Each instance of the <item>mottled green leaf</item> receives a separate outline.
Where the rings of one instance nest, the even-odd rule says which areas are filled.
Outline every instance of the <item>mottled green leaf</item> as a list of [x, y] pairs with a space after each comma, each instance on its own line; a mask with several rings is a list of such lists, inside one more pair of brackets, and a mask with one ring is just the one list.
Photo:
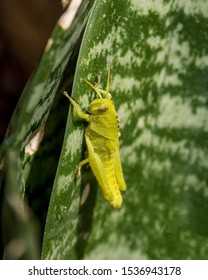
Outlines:
[[[24, 230], [31, 227], [32, 217], [28, 214], [26, 202], [28, 202], [34, 212], [38, 217], [41, 223], [41, 227], [44, 226], [49, 197], [55, 175], [64, 133], [66, 120], [66, 111], [67, 107], [63, 106], [60, 88], [64, 79], [74, 73], [75, 62], [84, 28], [86, 24], [93, 1], [72, 1], [70, 6], [59, 20], [51, 36], [48, 41], [37, 68], [34, 72], [23, 93], [13, 116], [6, 136], [4, 142], [1, 147], [1, 157], [4, 157], [4, 173], [4, 192], [2, 188], [1, 194], [5, 197], [1, 200], [3, 205], [2, 222], [4, 244], [4, 248], [7, 253], [3, 255], [7, 258], [38, 258], [39, 246], [36, 237], [39, 230], [39, 225], [35, 224], [37, 230]], [[77, 9], [73, 22], [71, 21]], [[17, 202], [17, 207], [12, 206]], [[65, 66], [70, 64], [66, 70]], [[17, 246], [19, 251], [15, 252]]]
[[104, 0], [96, 2], [86, 28], [79, 55], [73, 86], [73, 97], [80, 105], [81, 109], [86, 110], [89, 104], [95, 97], [88, 86], [82, 82], [84, 78], [94, 82], [97, 75], [101, 75], [101, 88], [105, 87], [108, 65], [111, 69], [110, 90], [113, 96], [121, 124], [121, 157], [128, 190], [123, 194], [124, 202], [120, 210], [111, 209], [102, 197], [90, 170], [86, 168], [83, 172], [82, 180], [75, 180], [76, 166], [84, 155], [85, 147], [83, 143], [84, 124], [70, 110], [64, 143], [54, 186], [47, 220], [43, 250], [43, 258], [58, 259], [68, 258], [105, 259], [207, 259], [208, 223], [207, 219], [208, 209], [208, 163], [207, 159], [208, 147], [208, 93], [208, 3], [204, 0], [193, 1], [189, 0], [175, 1]]

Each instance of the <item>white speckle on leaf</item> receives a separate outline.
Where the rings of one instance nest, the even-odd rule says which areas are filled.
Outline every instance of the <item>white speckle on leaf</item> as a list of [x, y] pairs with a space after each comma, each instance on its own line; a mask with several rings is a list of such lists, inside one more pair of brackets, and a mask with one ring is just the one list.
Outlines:
[[[126, 34], [124, 29], [122, 27], [118, 27], [112, 26], [111, 32], [109, 29], [109, 32], [107, 36], [104, 40], [97, 43], [91, 48], [88, 54], [88, 59], [82, 59], [80, 63], [82, 65], [86, 67], [87, 66], [88, 66], [91, 61], [96, 59], [97, 56], [104, 55], [113, 47], [113, 44], [122, 44], [123, 40], [124, 40], [122, 36], [123, 36]], [[109, 55], [108, 54], [107, 63], [108, 65], [112, 65], [111, 64], [113, 57], [112, 57]]]
[[174, 8], [178, 9], [182, 9], [184, 11], [185, 15], [194, 15], [199, 14], [204, 16], [207, 17], [208, 11], [208, 9], [207, 0], [199, 0], [195, 1], [191, 0], [187, 0], [183, 1], [177, 1], [176, 7]]
[[[155, 37], [152, 33], [151, 36], [150, 34], [146, 41], [151, 48], [158, 49], [158, 48], [163, 46], [164, 47], [167, 43], [167, 38], [163, 38], [158, 35], [155, 35]], [[163, 58], [162, 61], [163, 62], [164, 62]]]
[[73, 222], [70, 223], [70, 230], [66, 229], [63, 228], [64, 223], [62, 221], [61, 226], [62, 224], [61, 228], [56, 228], [56, 234], [60, 237], [56, 239], [51, 239], [50, 250], [46, 256], [45, 259], [53, 260], [56, 259], [63, 259], [63, 257], [68, 255], [68, 253], [73, 246], [74, 246], [76, 242], [76, 238], [74, 236], [72, 239], [73, 234], [76, 230], [77, 223], [77, 219], [73, 219]]
[[[115, 227], [115, 231], [110, 232], [110, 234], [108, 238], [108, 242], [105, 241], [107, 240], [102, 238], [93, 251], [85, 256], [86, 260], [95, 259], [109, 259], [109, 249], [111, 252], [110, 258], [113, 259], [144, 259], [148, 259], [148, 257], [141, 251], [140, 251], [137, 246], [136, 250], [129, 249], [129, 248], [126, 244], [126, 238], [118, 235], [116, 231], [117, 220], [121, 219], [122, 212], [122, 209], [119, 209], [120, 215], [114, 215], [118, 213], [119, 212], [114, 211], [109, 216], [108, 227], [109, 223], [112, 227]], [[94, 236], [94, 240], [99, 240], [99, 237], [100, 231], [98, 231], [94, 230], [93, 235]], [[132, 220], [130, 216], [129, 220], [131, 221], [125, 221], [127, 225], [131, 223]], [[125, 218], [128, 219], [128, 217]], [[139, 248], [141, 248], [140, 245]], [[119, 238], [119, 243], [118, 241]]]
[[166, 3], [162, 0], [156, 0], [158, 1], [152, 0], [147, 1], [145, 0], [139, 0], [141, 1], [135, 0], [131, 0], [131, 7], [133, 11], [137, 12], [139, 16], [143, 15], [148, 16], [150, 12], [156, 13], [161, 17], [165, 16], [172, 8], [176, 11], [181, 9], [186, 15], [190, 15], [201, 14], [205, 16], [207, 16], [208, 12], [207, 0], [200, 0], [193, 2], [195, 1], [190, 0], [182, 1], [178, 1], [174, 3], [171, 2], [173, 1], [170, 1]]
[[[155, 131], [146, 127], [145, 126], [145, 121], [140, 121], [139, 117], [136, 127], [139, 127], [143, 128], [139, 136], [128, 146], [121, 147], [121, 158], [125, 158], [125, 160], [130, 165], [136, 164], [138, 160], [137, 156], [139, 147], [144, 146], [153, 148], [159, 152], [174, 154], [178, 154], [183, 161], [187, 161], [191, 164], [195, 164], [200, 161], [200, 165], [207, 168], [208, 164], [206, 155], [202, 149], [196, 147], [190, 152], [190, 148], [187, 144], [187, 139], [183, 138], [179, 141], [175, 141], [168, 138], [162, 138], [153, 132]], [[206, 109], [202, 107], [198, 108], [195, 113], [192, 112], [192, 108], [179, 97], [170, 97], [167, 94], [161, 98], [160, 105], [160, 113], [156, 122], [156, 128], [173, 129], [197, 129], [204, 129], [208, 130], [208, 121]], [[151, 168], [159, 171], [170, 168], [170, 165], [166, 161], [154, 162], [151, 158]], [[121, 107], [120, 112], [122, 114], [128, 118], [130, 113], [127, 105]], [[148, 162], [148, 158], [142, 153], [140, 159], [144, 162]], [[154, 124], [154, 120], [150, 119], [148, 124]]]
[[197, 174], [188, 174], [186, 177], [186, 183], [189, 189], [191, 188], [192, 189], [196, 191], [196, 192], [200, 191], [205, 188], [206, 188], [205, 181], [204, 183], [200, 180], [199, 179], [196, 175]]
[[182, 82], [179, 78], [178, 73], [174, 73], [172, 74], [166, 75], [165, 77], [162, 75], [157, 78], [157, 75], [154, 77], [158, 86], [162, 85], [162, 84], [166, 86], [182, 86]]
[[[172, 36], [165, 38], [161, 38], [157, 35], [158, 36], [151, 36], [147, 39], [147, 43], [148, 43], [150, 47], [156, 50], [156, 57], [155, 62], [159, 64], [164, 66], [163, 67], [160, 72], [155, 74], [154, 79], [158, 87], [162, 85], [174, 85], [174, 86], [182, 84], [179, 74], [187, 70], [187, 66], [189, 66], [192, 61], [192, 57], [190, 54], [190, 47], [188, 41], [182, 41], [181, 34], [182, 25], [183, 24], [179, 23], [173, 32]], [[172, 73], [167, 73], [167, 66], [172, 68]], [[166, 63], [164, 64], [164, 60]]]
[[[73, 182], [74, 178], [74, 173], [71, 173], [73, 174], [67, 174], [67, 176], [63, 175], [58, 176], [57, 181], [58, 189], [56, 190], [60, 193], [62, 193], [62, 191], [66, 191], [66, 188], [69, 188], [71, 183]], [[70, 169], [69, 168], [69, 173], [70, 173]]]
[[121, 123], [121, 127], [126, 127], [124, 126], [128, 123], [128, 119], [129, 121], [131, 114], [131, 110], [130, 112], [128, 103], [123, 103], [123, 105], [122, 103], [117, 111], [118, 116]]
[[208, 66], [208, 57], [206, 54], [205, 56], [197, 57], [196, 58], [195, 64], [196, 66], [197, 67], [201, 69], [202, 69]]
[[192, 61], [192, 57], [190, 53], [190, 48], [189, 43], [185, 41], [183, 42], [180, 41], [179, 33], [176, 29], [173, 36], [172, 35], [171, 44], [171, 50], [170, 50], [167, 58], [168, 60], [168, 64], [170, 65], [176, 70], [180, 69], [180, 70], [186, 68], [183, 66], [185, 66], [189, 65]]
[[64, 155], [64, 157], [68, 157], [70, 155], [73, 161], [73, 159], [76, 155], [79, 150], [80, 150], [81, 144], [83, 140], [83, 135], [84, 131], [78, 128], [68, 135], [66, 142], [66, 149]]
[[131, 65], [136, 65], [139, 67], [144, 60], [142, 57], [138, 56], [136, 56], [134, 51], [133, 50], [137, 49], [138, 52], [138, 42], [134, 43], [132, 47], [127, 49], [128, 50], [124, 53], [123, 54], [123, 50], [119, 49], [117, 53], [110, 59], [116, 61], [116, 64], [122, 66], [123, 66], [126, 68], [130, 68], [133, 66]]
[[136, 164], [137, 164], [138, 160], [137, 153], [133, 151], [138, 147], [138, 145], [136, 141], [131, 145], [129, 146], [121, 146], [120, 150], [121, 160], [122, 162], [124, 158], [125, 160], [125, 164], [130, 165], [128, 166], [132, 166]]
[[166, 94], [166, 95], [161, 98], [160, 105], [160, 112], [161, 112], [157, 120], [157, 125], [160, 127], [167, 127], [172, 128], [174, 127], [179, 128], [192, 127], [198, 128], [202, 127], [204, 128], [208, 128], [208, 121], [206, 109], [201, 107], [197, 109], [195, 113], [193, 113], [191, 106], [183, 100], [182, 99], [182, 98], [178, 96], [174, 97], [171, 97]]
[[137, 99], [130, 102], [122, 103], [118, 109], [117, 112], [118, 116], [120, 121], [121, 127], [125, 132], [125, 126], [129, 124], [131, 122], [132, 116], [133, 115], [135, 115], [138, 119], [138, 123], [139, 121], [141, 126], [141, 120], [139, 116], [139, 113], [142, 108], [144, 108], [144, 104], [142, 100], [141, 99]]
[[165, 5], [164, 1], [160, 0], [155, 1], [153, 0], [147, 0], [149, 1], [143, 0], [139, 0], [141, 1], [135, 0], [131, 0], [131, 6], [132, 10], [138, 13], [138, 15], [149, 15], [150, 12], [152, 12], [156, 13], [162, 17], [167, 14], [167, 13], [170, 9], [171, 3], [169, 3]]
[[[88, 108], [89, 104], [89, 101], [91, 98], [90, 94], [84, 94], [80, 96], [79, 99], [79, 104], [82, 110], [83, 107], [84, 108]], [[93, 89], [91, 92], [93, 93]]]
[[[134, 88], [136, 88], [139, 90], [141, 83], [141, 82], [134, 77], [130, 76], [121, 77], [119, 74], [115, 74], [114, 77], [110, 87], [112, 92], [116, 92], [118, 90], [123, 93], [125, 92], [126, 94], [131, 95], [133, 91]], [[116, 95], [114, 94], [112, 94], [114, 98], [115, 99], [116, 99]]]

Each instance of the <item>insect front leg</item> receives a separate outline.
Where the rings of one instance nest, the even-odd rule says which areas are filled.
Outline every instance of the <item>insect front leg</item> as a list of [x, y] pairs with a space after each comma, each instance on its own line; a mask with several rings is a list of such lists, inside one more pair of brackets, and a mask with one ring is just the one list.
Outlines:
[[77, 179], [80, 178], [81, 174], [81, 169], [85, 164], [89, 163], [89, 159], [88, 158], [84, 160], [79, 163], [77, 170], [77, 174], [76, 175]]
[[89, 121], [89, 115], [85, 113], [83, 113], [76, 102], [68, 95], [66, 91], [63, 92], [63, 93], [69, 100], [73, 106], [76, 111], [78, 115], [81, 119], [86, 119], [84, 120]]

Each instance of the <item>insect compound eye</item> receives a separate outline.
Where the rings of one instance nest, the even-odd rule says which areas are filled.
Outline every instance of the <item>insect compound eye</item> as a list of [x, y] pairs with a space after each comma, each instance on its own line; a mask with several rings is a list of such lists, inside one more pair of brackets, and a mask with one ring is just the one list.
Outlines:
[[107, 111], [109, 108], [106, 104], [105, 106], [98, 107], [98, 111], [103, 112]]

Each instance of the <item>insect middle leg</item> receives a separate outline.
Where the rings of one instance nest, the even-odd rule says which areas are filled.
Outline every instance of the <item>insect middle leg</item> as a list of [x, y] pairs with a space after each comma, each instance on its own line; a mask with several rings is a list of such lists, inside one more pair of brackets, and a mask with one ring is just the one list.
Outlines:
[[77, 170], [77, 179], [80, 178], [81, 174], [81, 169], [85, 164], [89, 163], [89, 158], [88, 158], [84, 160], [79, 163]]

